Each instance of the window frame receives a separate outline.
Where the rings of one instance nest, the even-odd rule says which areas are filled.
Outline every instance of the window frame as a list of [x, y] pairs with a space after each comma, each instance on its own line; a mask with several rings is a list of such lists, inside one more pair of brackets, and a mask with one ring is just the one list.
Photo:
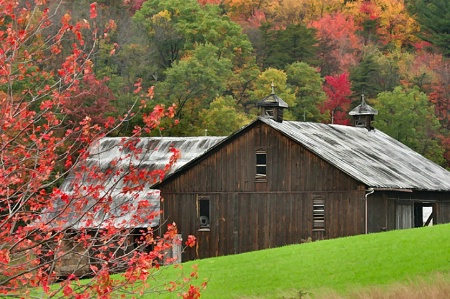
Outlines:
[[317, 198], [313, 198], [313, 231], [318, 232], [316, 231], [325, 232], [326, 227], [325, 224], [326, 217], [325, 212], [325, 199], [321, 197], [315, 197]]
[[[255, 181], [258, 182], [267, 182], [267, 151], [264, 149], [257, 149], [255, 152]], [[264, 161], [262, 161], [262, 160], [258, 158], [260, 157], [262, 156]]]
[[[210, 231], [211, 221], [211, 205], [210, 196], [197, 195], [197, 219], [198, 223], [199, 231]], [[207, 220], [207, 224], [202, 224], [202, 220], [205, 216]]]

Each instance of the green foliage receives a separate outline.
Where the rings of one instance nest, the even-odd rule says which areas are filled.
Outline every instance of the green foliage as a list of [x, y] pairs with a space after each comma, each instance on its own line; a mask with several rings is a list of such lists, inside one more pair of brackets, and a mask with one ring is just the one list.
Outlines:
[[210, 5], [202, 6], [195, 0], [182, 1], [178, 0], [149, 0], [144, 3], [142, 9], [137, 12], [134, 17], [135, 22], [145, 29], [149, 41], [148, 48], [150, 55], [149, 64], [159, 65], [155, 72], [160, 81], [156, 85], [156, 94], [158, 99], [162, 99], [167, 104], [176, 103], [180, 125], [170, 130], [171, 134], [191, 135], [198, 131], [200, 127], [199, 113], [209, 105], [214, 98], [227, 95], [231, 95], [237, 103], [248, 105], [249, 93], [253, 81], [259, 72], [254, 58], [252, 46], [246, 35], [242, 34], [242, 28], [222, 14], [218, 6]]
[[316, 29], [307, 27], [303, 24], [292, 24], [281, 30], [270, 29], [270, 25], [262, 26], [263, 39], [265, 42], [265, 47], [263, 63], [264, 68], [272, 67], [273, 68], [283, 69], [288, 65], [297, 61], [301, 61], [313, 65], [319, 63], [316, 59], [318, 50], [317, 48], [318, 42], [315, 36]]
[[392, 91], [395, 87], [400, 85], [402, 79], [411, 74], [406, 72], [407, 66], [411, 64], [411, 54], [402, 51], [398, 49], [383, 52], [375, 47], [366, 47], [366, 52], [364, 57], [360, 64], [355, 67], [351, 70], [350, 78], [352, 82], [352, 89], [355, 95], [359, 95], [362, 93], [369, 98], [374, 98], [379, 93], [385, 91]]
[[400, 85], [400, 69], [401, 65], [405, 63], [409, 58], [408, 53], [404, 53], [397, 49], [383, 53], [380, 51], [376, 51], [374, 58], [375, 61], [379, 67], [379, 76], [375, 77], [380, 79], [376, 82], [378, 82], [378, 86], [384, 91], [392, 91], [396, 86]]
[[422, 32], [420, 36], [423, 40], [427, 41], [440, 48], [442, 52], [445, 56], [450, 57], [450, 6], [448, 0], [414, 0], [409, 7], [412, 13], [416, 15], [417, 20], [421, 26]]
[[303, 62], [295, 62], [286, 68], [288, 86], [294, 91], [295, 97], [295, 104], [290, 110], [293, 115], [295, 120], [310, 121], [320, 122], [324, 120], [325, 116], [320, 113], [319, 108], [322, 105], [326, 98], [326, 94], [323, 90], [323, 81], [318, 70]]
[[175, 103], [177, 106], [175, 117], [179, 119], [180, 125], [172, 129], [171, 134], [184, 135], [189, 135], [194, 134], [202, 127], [199, 118], [199, 114], [202, 109], [210, 104], [216, 97], [221, 95], [225, 91], [227, 80], [231, 74], [231, 60], [224, 58], [220, 58], [219, 49], [211, 44], [200, 45], [187, 57], [177, 62], [170, 68], [166, 72], [166, 80], [158, 83], [155, 87], [156, 98], [168, 105]]
[[[252, 98], [256, 107], [256, 103], [261, 100], [265, 97], [271, 94], [271, 85], [274, 84], [274, 90], [275, 94], [288, 104], [290, 108], [295, 106], [295, 95], [287, 83], [287, 75], [284, 71], [273, 68], [268, 68], [267, 70], [261, 73], [255, 81], [255, 88], [252, 94]], [[291, 112], [289, 107], [288, 109], [284, 114], [284, 119], [293, 119], [294, 117]]]
[[[210, 104], [209, 109], [203, 109], [203, 110], [200, 116], [200, 120], [208, 135], [217, 136], [228, 136], [250, 122], [251, 120], [246, 114], [240, 111], [236, 102], [232, 97], [228, 96], [229, 97], [218, 97]], [[201, 136], [201, 129], [197, 134]]]
[[428, 158], [437, 163], [442, 165], [444, 161], [443, 156], [444, 151], [437, 138], [440, 125], [438, 120], [434, 113], [434, 108], [430, 103], [426, 95], [417, 88], [406, 90], [400, 87], [396, 87], [392, 92], [384, 92], [379, 94], [373, 105], [379, 112], [374, 122], [375, 127], [403, 143]]
[[383, 90], [379, 83], [381, 76], [381, 67], [376, 61], [375, 55], [369, 52], [357, 66], [351, 69], [350, 75], [350, 79], [352, 83], [352, 89], [356, 95], [365, 94], [367, 97], [372, 98], [374, 97], [379, 93], [383, 91]]
[[214, 45], [219, 49], [218, 56], [230, 59], [235, 67], [243, 67], [245, 62], [252, 61], [244, 58], [252, 53], [252, 46], [246, 35], [242, 34], [242, 28], [237, 24], [233, 22], [226, 16], [221, 15], [219, 7], [211, 5], [201, 6], [196, 0], [149, 0], [144, 3], [142, 8], [134, 15], [134, 20], [146, 29], [149, 38], [152, 46], [156, 48], [156, 53], [165, 68], [169, 67], [176, 61], [182, 58], [187, 52], [191, 51], [199, 44], [203, 45], [209, 43]]

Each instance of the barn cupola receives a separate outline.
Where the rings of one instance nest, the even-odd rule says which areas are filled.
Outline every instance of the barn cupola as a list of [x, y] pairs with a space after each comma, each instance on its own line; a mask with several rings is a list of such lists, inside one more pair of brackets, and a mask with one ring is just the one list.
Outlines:
[[349, 115], [353, 116], [353, 123], [355, 127], [364, 127], [368, 129], [369, 131], [374, 129], [372, 126], [372, 121], [374, 120], [374, 116], [378, 114], [378, 111], [370, 106], [365, 102], [364, 94], [362, 94], [361, 97], [361, 104], [359, 105], [349, 112]]
[[274, 89], [274, 85], [272, 82], [272, 93], [268, 96], [267, 96], [257, 103], [257, 105], [260, 109], [260, 116], [273, 119], [278, 122], [283, 122], [283, 109], [288, 108], [288, 104], [275, 94]]

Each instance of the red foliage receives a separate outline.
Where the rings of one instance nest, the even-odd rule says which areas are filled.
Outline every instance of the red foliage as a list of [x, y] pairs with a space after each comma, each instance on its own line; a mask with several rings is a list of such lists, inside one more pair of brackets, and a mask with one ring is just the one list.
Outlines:
[[[139, 162], [127, 164], [128, 170], [116, 169], [123, 185], [110, 181], [114, 167], [121, 161], [113, 160], [108, 170], [102, 172], [97, 164], [88, 159], [91, 150], [95, 150], [95, 142], [120, 126], [127, 116], [105, 119], [105, 112], [110, 112], [109, 101], [114, 98], [103, 80], [97, 80], [92, 72], [91, 49], [86, 49], [86, 37], [98, 38], [92, 21], [75, 22], [68, 13], [62, 17], [60, 27], [55, 34], [44, 37], [41, 33], [51, 26], [55, 26], [47, 16], [48, 9], [42, 8], [43, 14], [35, 14], [34, 9], [19, 9], [17, 0], [0, 0], [0, 115], [0, 227], [0, 294], [15, 296], [26, 296], [23, 290], [40, 287], [46, 296], [61, 295], [73, 298], [109, 298], [117, 291], [124, 288], [129, 292], [144, 292], [148, 286], [144, 281], [154, 273], [172, 245], [178, 241], [176, 226], [172, 225], [162, 237], [153, 236], [152, 228], [144, 228], [136, 235], [134, 231], [137, 224], [149, 223], [159, 211], [153, 212], [149, 209], [150, 202], [138, 196], [155, 177], [162, 177], [179, 156], [179, 151], [171, 147], [171, 158], [163, 169], [153, 171], [140, 169]], [[134, 138], [124, 139], [121, 145], [127, 158], [139, 156], [141, 150], [135, 145], [141, 133], [149, 131], [160, 125], [161, 118], [174, 117], [174, 106], [167, 109], [157, 104], [154, 110], [145, 116], [146, 125], [134, 131]], [[190, 286], [195, 275], [173, 283], [180, 292], [186, 287], [190, 296], [197, 296], [199, 288]], [[59, 186], [69, 172], [72, 179], [70, 192], [64, 192]], [[56, 56], [62, 63], [58, 68], [46, 67], [43, 62]], [[92, 283], [77, 283], [79, 273], [93, 275]], [[67, 277], [56, 291], [48, 286], [59, 276]], [[130, 280], [113, 279], [110, 273], [124, 271]], [[132, 198], [116, 206], [113, 197], [118, 194]], [[95, 18], [97, 11], [95, 2], [90, 7], [91, 17]], [[62, 272], [74, 259], [79, 262], [74, 263], [69, 273]], [[137, 101], [146, 98], [139, 90]], [[134, 211], [136, 216], [123, 218]], [[151, 88], [147, 95], [154, 96]], [[131, 283], [135, 284], [132, 289], [127, 286]], [[188, 244], [194, 243], [191, 236]]]
[[352, 93], [351, 88], [351, 84], [349, 80], [349, 73], [342, 73], [344, 74], [333, 76], [325, 76], [325, 83], [323, 89], [327, 95], [327, 99], [324, 103], [321, 112], [329, 111], [332, 117], [332, 123], [336, 124], [349, 125], [349, 121], [347, 117], [347, 114], [349, 110], [351, 101], [350, 97]]
[[366, 16], [368, 19], [373, 20], [379, 18], [378, 12], [377, 12], [376, 8], [376, 4], [373, 3], [369, 1], [363, 1], [360, 7], [360, 13]]
[[196, 243], [196, 237], [192, 235], [189, 235], [187, 240], [185, 244], [186, 244], [186, 246], [190, 247], [194, 247]]
[[93, 19], [97, 17], [97, 4], [98, 3], [94, 2], [90, 4], [90, 18]]
[[350, 68], [357, 64], [362, 47], [362, 42], [360, 38], [356, 33], [361, 28], [356, 25], [352, 16], [346, 16], [341, 13], [332, 14], [326, 15], [319, 20], [311, 22], [311, 27], [317, 29], [317, 35], [322, 41], [326, 40], [330, 49], [323, 49], [327, 54], [327, 60], [338, 60], [338, 68], [335, 73], [348, 72]]
[[128, 6], [131, 12], [134, 13], [141, 8], [145, 0], [124, 0], [123, 3]]
[[380, 29], [380, 8], [376, 4], [369, 1], [364, 1], [358, 6], [356, 3], [358, 12], [354, 14], [355, 18], [355, 22], [360, 29], [361, 27], [361, 35], [363, 36], [365, 45], [371, 41], [375, 41], [379, 39]]
[[71, 92], [71, 97], [62, 103], [62, 110], [69, 118], [72, 123], [77, 123], [88, 117], [91, 119], [91, 123], [103, 126], [107, 125], [108, 119], [106, 113], [114, 112], [114, 109], [110, 102], [115, 99], [115, 98], [111, 90], [106, 86], [107, 79], [97, 80], [93, 74], [89, 73], [80, 80], [76, 82]]

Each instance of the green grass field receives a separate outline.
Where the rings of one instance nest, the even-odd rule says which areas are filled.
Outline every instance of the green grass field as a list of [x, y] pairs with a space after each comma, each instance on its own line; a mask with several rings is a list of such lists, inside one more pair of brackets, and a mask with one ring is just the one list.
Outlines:
[[[306, 293], [315, 298], [325, 292], [332, 293], [336, 296], [374, 287], [387, 287], [394, 284], [413, 284], [435, 279], [437, 273], [450, 284], [450, 225], [440, 225], [432, 227], [395, 231], [301, 244], [235, 255], [194, 261], [182, 264], [187, 272], [194, 263], [199, 265], [199, 280], [206, 278], [208, 282], [207, 288], [202, 293], [202, 298], [300, 298], [300, 293]], [[176, 298], [176, 294], [170, 294], [168, 298]]]
[[[202, 291], [202, 298], [246, 299], [265, 298], [290, 299], [309, 298], [356, 298], [365, 299], [392, 298], [399, 299], [450, 298], [450, 224], [414, 229], [402, 230], [307, 243], [229, 256], [194, 261], [181, 264], [184, 274], [188, 276], [193, 265], [197, 265], [199, 278], [193, 282], [199, 286], [206, 278], [208, 282], [207, 288]], [[161, 283], [179, 279], [180, 267], [169, 266], [162, 269], [153, 275], [148, 284], [150, 293], [138, 298], [180, 298], [176, 292], [172, 293], [162, 292], [165, 288]], [[33, 294], [37, 296], [42, 290], [36, 290]], [[123, 298], [119, 295], [112, 298]]]

